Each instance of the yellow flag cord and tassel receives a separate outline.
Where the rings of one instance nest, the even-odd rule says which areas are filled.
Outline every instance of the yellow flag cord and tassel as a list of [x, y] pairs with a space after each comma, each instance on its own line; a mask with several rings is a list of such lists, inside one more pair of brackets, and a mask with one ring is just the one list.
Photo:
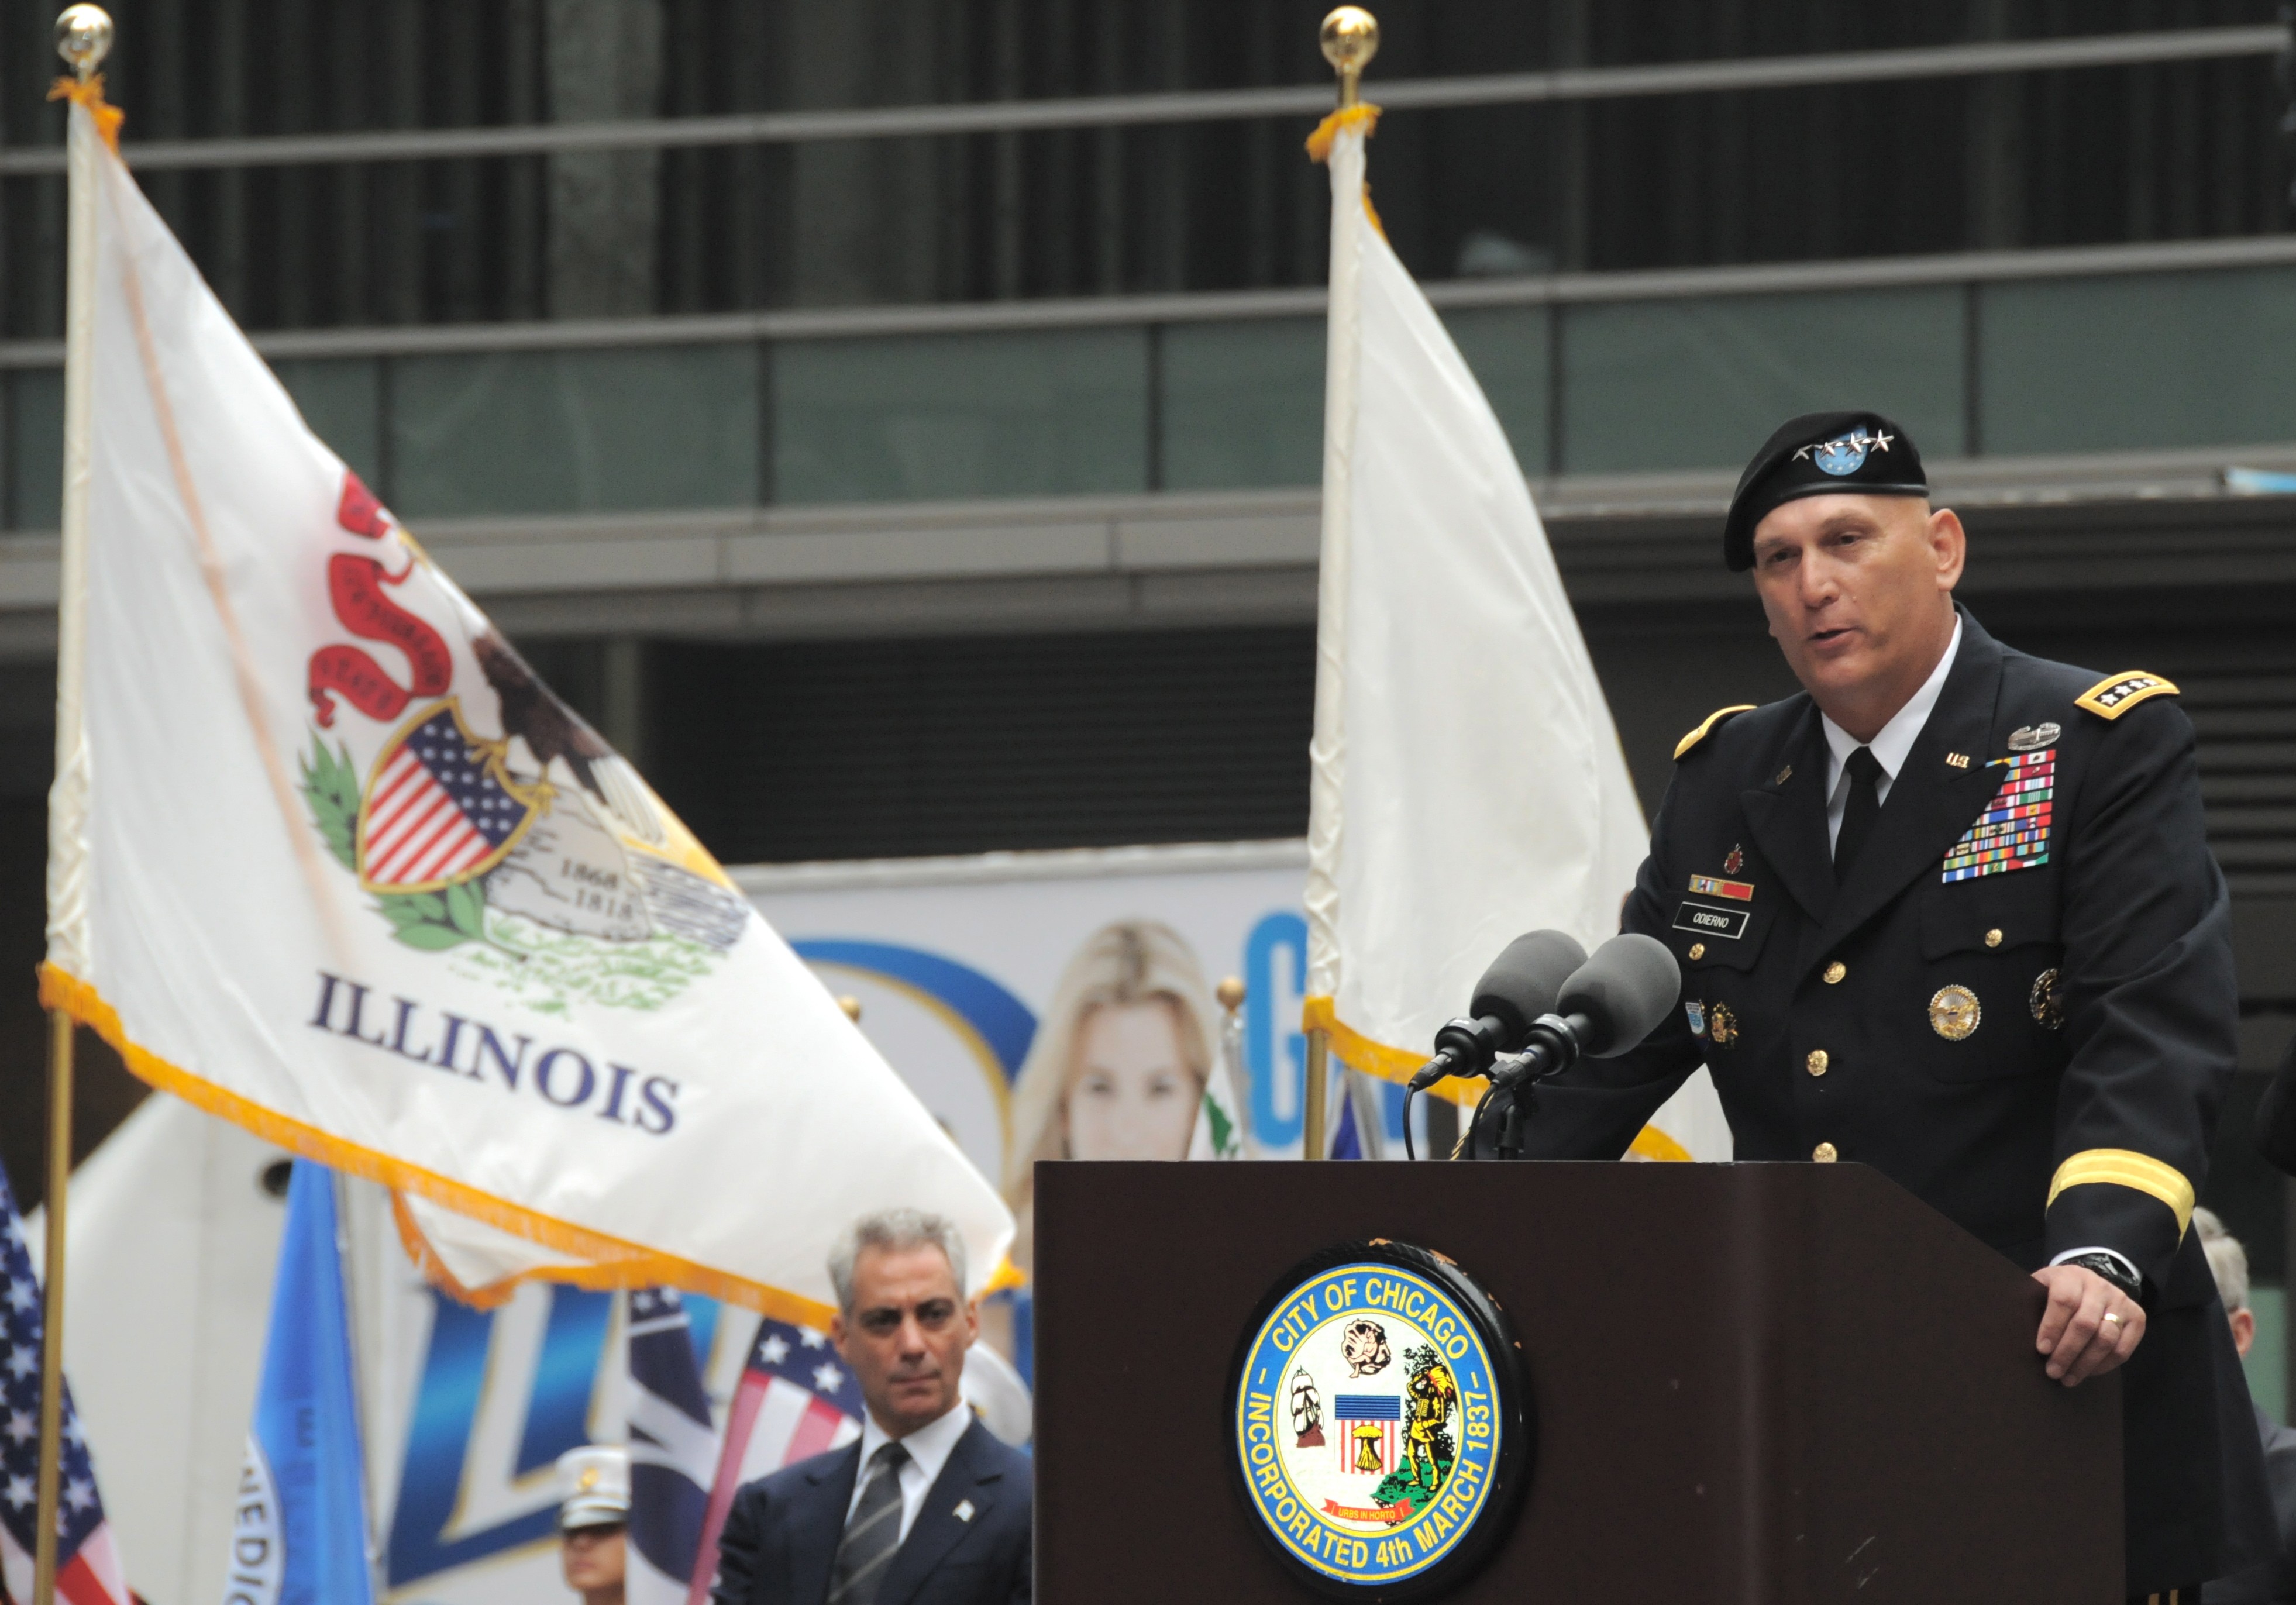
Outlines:
[[46, 98], [51, 102], [68, 101], [87, 110], [107, 147], [117, 155], [119, 149], [119, 131], [126, 118], [123, 111], [109, 103], [104, 97], [104, 78], [101, 73], [93, 73], [84, 79], [69, 77], [57, 77]]

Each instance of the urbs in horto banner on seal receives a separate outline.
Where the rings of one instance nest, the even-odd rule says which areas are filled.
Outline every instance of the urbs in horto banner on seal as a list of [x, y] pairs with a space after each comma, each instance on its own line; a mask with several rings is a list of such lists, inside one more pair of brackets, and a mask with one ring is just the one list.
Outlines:
[[488, 980], [538, 1012], [565, 1017], [582, 1006], [654, 1010], [713, 969], [743, 935], [750, 909], [720, 869], [615, 750], [557, 697], [427, 557], [355, 475], [346, 471], [335, 520], [346, 540], [328, 556], [324, 580], [330, 610], [347, 637], [314, 651], [307, 672], [313, 726], [299, 779], [313, 827], [403, 945], [440, 956], [467, 979]]
[[1516, 1344], [1497, 1306], [1454, 1264], [1412, 1246], [1379, 1241], [1327, 1251], [1286, 1275], [1257, 1314], [1238, 1362], [1234, 1425], [1242, 1485], [1263, 1530], [1289, 1567], [1328, 1593], [1405, 1599], [1440, 1593], [1480, 1562], [1501, 1537], [1527, 1478], [1530, 1445]]

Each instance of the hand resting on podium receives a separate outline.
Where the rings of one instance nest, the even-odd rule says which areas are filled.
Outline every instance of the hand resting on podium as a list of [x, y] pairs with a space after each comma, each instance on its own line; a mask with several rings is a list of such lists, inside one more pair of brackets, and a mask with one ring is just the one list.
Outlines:
[[2077, 1264], [2045, 1266], [2031, 1274], [2048, 1291], [2048, 1301], [2037, 1337], [2037, 1349], [2048, 1357], [2046, 1374], [2069, 1388], [2120, 1367], [2136, 1350], [2145, 1331], [2145, 1315], [2141, 1306], [2097, 1273]]

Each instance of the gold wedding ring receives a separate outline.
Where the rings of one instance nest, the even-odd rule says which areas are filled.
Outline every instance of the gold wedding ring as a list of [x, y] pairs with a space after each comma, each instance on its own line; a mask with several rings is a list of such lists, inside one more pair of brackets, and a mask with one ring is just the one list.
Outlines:
[[2121, 1323], [2122, 1318], [2119, 1314], [2109, 1312], [2103, 1316], [2103, 1322], [2112, 1323], [2117, 1325]]

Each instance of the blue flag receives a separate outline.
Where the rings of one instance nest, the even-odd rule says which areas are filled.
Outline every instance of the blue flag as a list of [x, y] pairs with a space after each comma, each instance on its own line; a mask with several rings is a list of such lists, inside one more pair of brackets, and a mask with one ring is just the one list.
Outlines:
[[368, 1550], [363, 1462], [337, 1220], [335, 1177], [327, 1167], [299, 1159], [294, 1163], [275, 1279], [264, 1368], [236, 1503], [228, 1596], [292, 1605], [371, 1605], [373, 1596]]

